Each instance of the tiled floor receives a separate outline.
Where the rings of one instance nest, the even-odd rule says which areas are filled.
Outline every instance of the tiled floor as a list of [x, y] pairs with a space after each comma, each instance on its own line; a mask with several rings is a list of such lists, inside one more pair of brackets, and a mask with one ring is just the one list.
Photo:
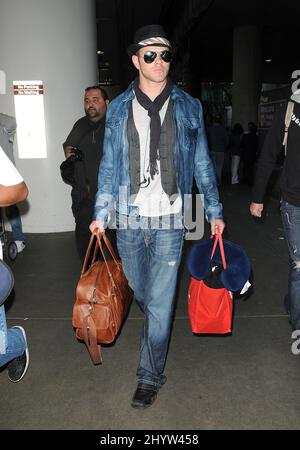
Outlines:
[[233, 334], [226, 337], [192, 335], [187, 314], [187, 291], [189, 279], [184, 262], [188, 249], [193, 242], [186, 242], [183, 261], [179, 276], [176, 313], [165, 373], [168, 379], [153, 406], [147, 410], [139, 411], [131, 408], [130, 401], [136, 386], [135, 370], [138, 362], [139, 335], [142, 324], [142, 315], [136, 305], [132, 304], [129, 316], [115, 345], [107, 346], [103, 351], [103, 366], [93, 366], [84, 345], [76, 341], [71, 323], [75, 287], [80, 273], [80, 266], [74, 244], [73, 233], [27, 234], [27, 247], [13, 264], [15, 279], [15, 292], [7, 302], [9, 326], [19, 324], [27, 330], [30, 352], [30, 367], [24, 379], [18, 385], [8, 381], [6, 370], [0, 372], [0, 429], [49, 429], [123, 430], [158, 429], [162, 430], [243, 429], [300, 429], [299, 397], [300, 393], [300, 357], [291, 352], [291, 331], [282, 303], [287, 281], [287, 256], [276, 199], [271, 201], [264, 224], [255, 222], [248, 212], [250, 190], [243, 186], [225, 186], [221, 192], [227, 226], [225, 237], [241, 245], [251, 259], [254, 278], [254, 290], [247, 300], [236, 300]]

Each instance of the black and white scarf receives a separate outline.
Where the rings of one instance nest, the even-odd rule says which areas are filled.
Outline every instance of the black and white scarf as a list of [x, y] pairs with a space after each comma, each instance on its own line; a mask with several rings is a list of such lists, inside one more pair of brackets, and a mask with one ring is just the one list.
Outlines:
[[161, 93], [152, 101], [139, 87], [139, 78], [136, 78], [134, 82], [134, 89], [136, 96], [137, 100], [143, 108], [144, 108], [148, 111], [148, 115], [150, 118], [150, 167], [149, 167], [151, 179], [153, 179], [154, 175], [158, 173], [158, 169], [157, 162], [159, 158], [159, 153], [158, 149], [160, 137], [161, 129], [161, 122], [159, 112], [166, 101], [169, 98], [173, 84], [169, 77], [165, 86]]

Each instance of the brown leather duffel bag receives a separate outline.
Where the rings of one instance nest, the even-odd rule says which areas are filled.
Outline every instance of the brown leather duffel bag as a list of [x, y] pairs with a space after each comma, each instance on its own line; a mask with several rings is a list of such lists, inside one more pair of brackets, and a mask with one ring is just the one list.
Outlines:
[[[92, 234], [85, 258], [80, 278], [76, 290], [76, 300], [73, 309], [73, 317], [72, 322], [73, 326], [76, 330], [76, 337], [84, 341], [94, 364], [102, 364], [101, 344], [108, 344], [114, 341], [120, 329], [129, 307], [132, 296], [132, 292], [125, 277], [120, 260], [118, 260], [108, 239], [105, 234], [96, 229]], [[88, 269], [87, 268], [92, 246], [95, 238], [96, 240], [92, 261]], [[112, 257], [112, 260], [107, 259], [106, 254], [103, 249], [103, 241]], [[96, 260], [99, 249], [103, 257], [103, 261]]]

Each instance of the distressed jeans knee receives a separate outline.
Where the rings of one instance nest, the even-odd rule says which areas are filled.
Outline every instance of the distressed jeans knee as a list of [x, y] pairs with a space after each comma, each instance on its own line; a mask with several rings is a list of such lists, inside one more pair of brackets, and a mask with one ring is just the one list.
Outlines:
[[163, 374], [168, 346], [173, 310], [178, 268], [180, 264], [184, 234], [182, 229], [141, 229], [135, 230], [127, 229], [117, 231], [118, 250], [122, 260], [124, 271], [130, 285], [144, 312], [144, 322], [141, 335], [140, 352], [140, 359], [137, 371], [138, 381], [159, 386], [165, 384], [166, 378]]

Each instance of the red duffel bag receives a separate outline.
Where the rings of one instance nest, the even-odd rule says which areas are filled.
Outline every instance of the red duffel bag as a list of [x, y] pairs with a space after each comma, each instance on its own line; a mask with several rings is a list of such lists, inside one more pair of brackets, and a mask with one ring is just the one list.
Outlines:
[[[193, 333], [206, 333], [225, 334], [231, 332], [233, 306], [232, 295], [230, 291], [224, 287], [213, 288], [207, 285], [207, 279], [199, 280], [191, 277], [188, 295], [188, 310], [191, 327]], [[210, 260], [213, 261], [213, 257], [218, 243], [219, 244], [222, 262], [221, 270], [226, 270], [226, 262], [223, 245], [222, 236], [220, 232], [215, 235], [215, 239]]]

